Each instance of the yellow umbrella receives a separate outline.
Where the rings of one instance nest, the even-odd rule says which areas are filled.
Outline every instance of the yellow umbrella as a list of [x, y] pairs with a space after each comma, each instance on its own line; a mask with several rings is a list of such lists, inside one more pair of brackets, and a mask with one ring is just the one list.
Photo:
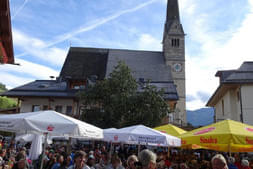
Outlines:
[[162, 126], [161, 126], [154, 128], [154, 129], [164, 133], [166, 133], [170, 135], [178, 137], [182, 134], [186, 133], [186, 131], [178, 127], [171, 124], [167, 124]]
[[188, 148], [192, 146], [192, 145], [196, 145], [196, 148], [201, 148], [214, 150], [228, 152], [253, 152], [253, 126], [231, 120], [225, 120], [197, 129], [193, 130], [184, 134], [180, 137], [182, 141], [182, 147]]

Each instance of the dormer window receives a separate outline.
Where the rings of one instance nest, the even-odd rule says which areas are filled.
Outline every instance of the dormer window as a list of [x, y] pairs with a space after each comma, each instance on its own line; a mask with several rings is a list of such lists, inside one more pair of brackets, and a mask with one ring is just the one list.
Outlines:
[[71, 80], [70, 83], [69, 87], [70, 85], [70, 89], [80, 90], [81, 89], [85, 89], [86, 84], [86, 80]]
[[171, 43], [172, 47], [179, 47], [180, 43], [179, 39], [173, 38], [172, 40], [171, 38]]

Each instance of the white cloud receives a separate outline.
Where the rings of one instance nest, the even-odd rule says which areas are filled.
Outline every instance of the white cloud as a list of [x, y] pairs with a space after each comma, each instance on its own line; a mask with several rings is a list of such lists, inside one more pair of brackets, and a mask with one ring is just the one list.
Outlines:
[[6, 85], [7, 90], [8, 89], [12, 89], [14, 87], [20, 86], [21, 83], [22, 85], [32, 81], [35, 79], [30, 78], [26, 78], [21, 76], [15, 75], [9, 73], [3, 72], [1, 70], [0, 75], [0, 82], [5, 85]]
[[[188, 20], [188, 18], [194, 18], [190, 20], [191, 24], [188, 24], [188, 32], [186, 32], [190, 37], [194, 41], [200, 44], [198, 53], [194, 53], [199, 55], [195, 57], [193, 53], [186, 52], [186, 91], [188, 95], [192, 95], [198, 97], [197, 94], [198, 91], [202, 91], [210, 94], [210, 98], [215, 91], [219, 84], [219, 79], [215, 77], [215, 73], [219, 70], [233, 69], [237, 69], [244, 61], [252, 61], [252, 50], [251, 39], [249, 38], [252, 33], [253, 27], [253, 15], [252, 11], [253, 7], [253, 0], [249, 0], [251, 7], [251, 12], [247, 14], [243, 21], [241, 25], [238, 25], [238, 27], [232, 30], [226, 30], [222, 32], [210, 32], [209, 23], [206, 14], [200, 14], [194, 13], [190, 16], [186, 16]], [[198, 99], [187, 103], [187, 109], [197, 109], [205, 106], [206, 103], [204, 103], [198, 98]], [[225, 41], [224, 41], [222, 36], [230, 37]], [[187, 49], [187, 43], [186, 46]]]
[[161, 51], [162, 49], [162, 47], [161, 40], [156, 39], [150, 35], [148, 34], [141, 34], [138, 41], [138, 49], [142, 50], [157, 51]]
[[62, 65], [65, 59], [67, 52], [67, 51], [60, 48], [54, 47], [47, 47], [47, 43], [37, 38], [35, 38], [25, 34], [22, 32], [16, 29], [13, 29], [13, 37], [14, 45], [20, 49], [21, 49], [26, 52], [24, 53], [15, 57], [20, 57], [27, 54], [31, 55], [45, 62], [47, 62], [52, 65], [58, 65], [58, 66]]
[[21, 64], [19, 65], [21, 66], [13, 65], [4, 65], [0, 66], [0, 82], [4, 84], [9, 88], [11, 88], [19, 86], [24, 84], [25, 83], [35, 80], [41, 80], [50, 79], [49, 76], [58, 76], [59, 72], [56, 71], [48, 67], [20, 59], [16, 59], [16, 62]]

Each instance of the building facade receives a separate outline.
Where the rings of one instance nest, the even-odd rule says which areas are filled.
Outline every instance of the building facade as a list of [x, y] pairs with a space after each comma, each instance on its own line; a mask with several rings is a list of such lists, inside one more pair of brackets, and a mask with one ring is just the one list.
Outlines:
[[[144, 51], [120, 49], [94, 48], [74, 47], [70, 48], [59, 76], [56, 80], [46, 81], [38, 80], [17, 88], [11, 90], [4, 94], [5, 95], [11, 97], [18, 97], [21, 105], [21, 112], [31, 111], [49, 108], [57, 110], [62, 110], [62, 112], [68, 112], [66, 105], [68, 106], [69, 111], [72, 104], [72, 114], [76, 115], [80, 115], [81, 105], [76, 94], [79, 90], [85, 89], [88, 82], [96, 80], [102, 80], [108, 77], [120, 60], [123, 61], [131, 69], [133, 77], [139, 82], [143, 83], [148, 82], [160, 89], [164, 89], [165, 93], [164, 99], [167, 101], [171, 108], [172, 112], [169, 117], [169, 122], [181, 125], [186, 125], [185, 92], [185, 35], [180, 21], [178, 1], [176, 0], [168, 0], [167, 9], [167, 15], [164, 29], [163, 44], [163, 51], [159, 52], [155, 51]], [[66, 106], [61, 108], [59, 106], [64, 104]]]
[[225, 119], [229, 119], [253, 125], [253, 106], [252, 102], [253, 98], [253, 62], [244, 62], [239, 69], [218, 71], [215, 75], [220, 78], [220, 84], [219, 86], [209, 100], [206, 106], [213, 107], [215, 110], [214, 122], [217, 122]]

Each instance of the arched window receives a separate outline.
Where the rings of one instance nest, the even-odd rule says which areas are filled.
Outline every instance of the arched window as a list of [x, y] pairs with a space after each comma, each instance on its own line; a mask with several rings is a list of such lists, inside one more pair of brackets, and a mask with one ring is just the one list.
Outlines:
[[171, 43], [172, 47], [179, 47], [180, 43], [179, 39], [177, 39], [173, 38], [172, 40], [171, 38]]

